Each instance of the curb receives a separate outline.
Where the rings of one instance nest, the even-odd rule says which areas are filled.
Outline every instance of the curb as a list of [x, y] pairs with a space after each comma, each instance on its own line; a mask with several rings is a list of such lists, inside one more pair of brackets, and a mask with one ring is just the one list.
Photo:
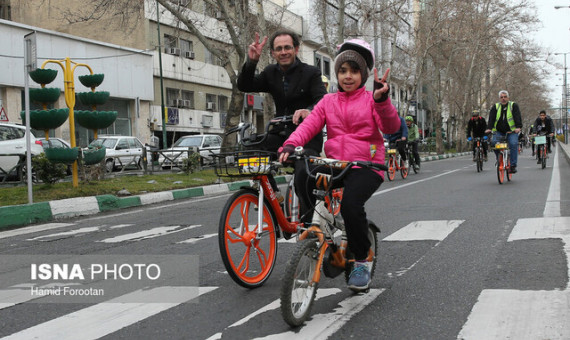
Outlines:
[[[98, 213], [174, 200], [205, 196], [216, 195], [239, 190], [241, 186], [250, 185], [250, 180], [197, 187], [125, 197], [120, 197], [113, 195], [105, 195], [74, 198], [20, 205], [0, 207], [0, 229], [22, 226], [37, 223], [43, 223], [73, 217], [97, 214]], [[467, 155], [471, 152], [419, 157], [423, 161], [431, 161]], [[275, 177], [278, 184], [284, 184], [288, 182], [292, 175]]]

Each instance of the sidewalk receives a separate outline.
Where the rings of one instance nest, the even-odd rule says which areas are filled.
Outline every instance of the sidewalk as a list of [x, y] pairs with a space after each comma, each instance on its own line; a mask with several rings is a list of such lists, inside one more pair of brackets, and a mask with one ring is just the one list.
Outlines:
[[[35, 223], [43, 223], [72, 217], [97, 214], [103, 212], [181, 199], [222, 194], [238, 190], [241, 186], [249, 185], [249, 181], [236, 182], [183, 189], [125, 197], [118, 197], [114, 195], [106, 195], [74, 198], [29, 204], [0, 207], [0, 230], [4, 228], [23, 226]], [[469, 155], [470, 152], [421, 157], [422, 162], [431, 161], [455, 157]], [[286, 184], [290, 176], [276, 176], [277, 184]], [[570, 156], [570, 147], [565, 145], [566, 157]], [[562, 145], [558, 142], [557, 146]]]

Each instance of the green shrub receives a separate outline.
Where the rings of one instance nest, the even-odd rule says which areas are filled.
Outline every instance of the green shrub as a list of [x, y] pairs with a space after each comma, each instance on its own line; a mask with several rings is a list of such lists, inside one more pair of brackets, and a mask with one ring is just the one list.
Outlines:
[[45, 156], [45, 152], [39, 155], [32, 158], [32, 167], [36, 174], [36, 177], [43, 182], [48, 184], [52, 184], [64, 178], [65, 178], [67, 168], [65, 164], [59, 163], [53, 163]]
[[192, 173], [199, 169], [200, 164], [201, 160], [201, 157], [199, 152], [194, 152], [196, 153], [191, 153], [188, 158], [184, 159], [183, 167], [183, 171], [188, 174]]

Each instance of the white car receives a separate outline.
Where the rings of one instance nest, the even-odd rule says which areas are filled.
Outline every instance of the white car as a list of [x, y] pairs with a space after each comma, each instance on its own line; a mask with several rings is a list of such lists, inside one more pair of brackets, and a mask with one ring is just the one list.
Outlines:
[[163, 168], [167, 168], [173, 165], [180, 167], [188, 157], [188, 149], [194, 147], [198, 148], [203, 164], [212, 163], [213, 161], [212, 153], [219, 153], [223, 139], [217, 135], [189, 135], [180, 137], [170, 148], [161, 151], [158, 162]]
[[[26, 126], [7, 123], [0, 123], [0, 177], [3, 177], [7, 175], [16, 175], [17, 172], [15, 168], [22, 157], [25, 165], [26, 143]], [[31, 153], [33, 156], [41, 154], [44, 151], [41, 143], [32, 133], [30, 137], [31, 145]]]
[[131, 136], [100, 135], [97, 139], [91, 142], [90, 145], [95, 146], [103, 145], [106, 149], [106, 171], [111, 172], [116, 168], [123, 168], [128, 166], [132, 166], [140, 168], [142, 167], [142, 160], [144, 145], [138, 138]]

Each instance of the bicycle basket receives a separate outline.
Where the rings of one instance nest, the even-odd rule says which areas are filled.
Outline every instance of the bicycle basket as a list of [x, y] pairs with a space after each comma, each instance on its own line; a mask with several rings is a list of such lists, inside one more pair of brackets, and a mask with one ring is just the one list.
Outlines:
[[217, 177], [251, 177], [257, 175], [266, 174], [271, 171], [271, 156], [275, 154], [269, 151], [255, 150], [242, 150], [238, 151], [222, 152], [214, 155], [214, 166]]
[[546, 136], [536, 136], [534, 139], [534, 143], [537, 145], [542, 144], [546, 144]]

